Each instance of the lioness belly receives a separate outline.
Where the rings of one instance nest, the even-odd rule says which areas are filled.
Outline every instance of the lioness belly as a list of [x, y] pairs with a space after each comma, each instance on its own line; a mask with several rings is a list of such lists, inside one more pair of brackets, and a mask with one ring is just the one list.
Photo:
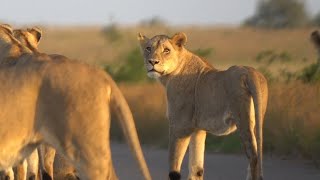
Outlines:
[[199, 119], [198, 125], [200, 129], [206, 130], [208, 132], [215, 135], [220, 136], [227, 135], [233, 132], [237, 129], [236, 126], [234, 119], [231, 113], [232, 112], [226, 111], [222, 114], [217, 116], [211, 116], [213, 117], [208, 116], [207, 118], [203, 118]]

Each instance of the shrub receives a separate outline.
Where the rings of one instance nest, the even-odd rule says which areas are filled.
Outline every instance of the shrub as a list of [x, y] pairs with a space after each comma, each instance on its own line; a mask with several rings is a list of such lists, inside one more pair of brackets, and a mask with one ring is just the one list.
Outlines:
[[281, 51], [283, 52], [278, 53], [272, 50], [265, 50], [260, 52], [256, 55], [256, 56], [255, 60], [260, 63], [265, 63], [263, 64], [269, 65], [273, 63], [273, 62], [277, 62], [282, 63], [290, 62], [292, 59], [291, 55], [287, 52], [285, 51]]
[[193, 53], [194, 53], [199, 56], [205, 58], [207, 58], [214, 52], [212, 48], [208, 48], [202, 49], [199, 48], [199, 49], [193, 51]]
[[277, 80], [275, 76], [270, 72], [272, 71], [269, 71], [267, 67], [263, 66], [259, 66], [261, 67], [258, 67], [258, 71], [260, 72], [264, 75], [268, 82], [269, 83], [275, 82]]
[[167, 23], [167, 22], [160, 17], [159, 16], [155, 16], [150, 19], [148, 19], [141, 21], [140, 25], [141, 24], [142, 26], [151, 27], [165, 27]]
[[151, 79], [147, 77], [142, 55], [139, 48], [137, 47], [136, 47], [124, 55], [120, 56], [115, 62], [114, 60], [115, 63], [108, 65], [105, 66], [105, 70], [113, 77], [115, 81], [120, 82], [136, 82], [151, 81]]
[[259, 1], [255, 15], [246, 20], [244, 24], [248, 26], [260, 27], [269, 28], [287, 28], [298, 27], [304, 25], [308, 23], [308, 16], [303, 2], [298, 0], [265, 0], [263, 1]]
[[320, 26], [320, 11], [312, 20], [312, 25], [319, 26]]
[[307, 83], [319, 81], [320, 79], [320, 69], [318, 63], [314, 63], [310, 65], [301, 70], [299, 77], [298, 75], [298, 79], [301, 79], [302, 81]]
[[116, 42], [122, 39], [122, 35], [119, 29], [118, 30], [118, 26], [114, 23], [111, 24], [107, 26], [103, 29], [103, 33], [107, 39], [109, 41], [113, 43], [114, 42]]

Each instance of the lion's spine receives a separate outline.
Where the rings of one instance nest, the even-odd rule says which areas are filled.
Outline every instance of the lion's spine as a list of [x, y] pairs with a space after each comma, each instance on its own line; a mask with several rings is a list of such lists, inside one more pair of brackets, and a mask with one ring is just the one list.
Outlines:
[[132, 113], [123, 95], [120, 90], [111, 79], [112, 83], [110, 84], [112, 85], [111, 94], [111, 104], [110, 102], [111, 107], [115, 113], [115, 114], [120, 122], [123, 131], [125, 135], [127, 141], [130, 147], [132, 152], [134, 153], [135, 157], [139, 164], [141, 170], [145, 179], [147, 180], [151, 180], [152, 179], [145, 160], [143, 154], [139, 141]]

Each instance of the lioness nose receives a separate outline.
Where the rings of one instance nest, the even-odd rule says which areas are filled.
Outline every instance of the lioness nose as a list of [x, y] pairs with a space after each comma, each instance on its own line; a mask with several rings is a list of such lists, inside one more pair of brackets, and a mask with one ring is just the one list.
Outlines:
[[159, 63], [159, 60], [154, 59], [150, 59], [149, 62], [150, 64], [154, 65]]

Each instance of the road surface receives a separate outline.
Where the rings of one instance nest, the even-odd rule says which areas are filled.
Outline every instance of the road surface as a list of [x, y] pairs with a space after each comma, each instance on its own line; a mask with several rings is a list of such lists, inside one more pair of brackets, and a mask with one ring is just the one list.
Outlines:
[[[278, 158], [264, 157], [264, 179], [269, 180], [320, 180], [320, 169], [315, 168], [310, 162], [301, 160], [282, 160]], [[236, 155], [229, 155], [213, 153], [206, 153], [205, 158], [204, 180], [245, 180], [246, 176], [247, 160], [244, 154]], [[115, 166], [116, 172], [120, 180], [139, 180], [143, 179], [138, 169], [137, 163], [134, 161], [132, 153], [129, 151], [129, 147], [125, 144], [111, 143], [113, 162]], [[143, 150], [153, 178], [155, 180], [167, 180], [168, 169], [167, 156], [167, 151], [153, 148], [143, 147]], [[182, 166], [182, 179], [187, 179], [188, 174], [187, 155]]]

